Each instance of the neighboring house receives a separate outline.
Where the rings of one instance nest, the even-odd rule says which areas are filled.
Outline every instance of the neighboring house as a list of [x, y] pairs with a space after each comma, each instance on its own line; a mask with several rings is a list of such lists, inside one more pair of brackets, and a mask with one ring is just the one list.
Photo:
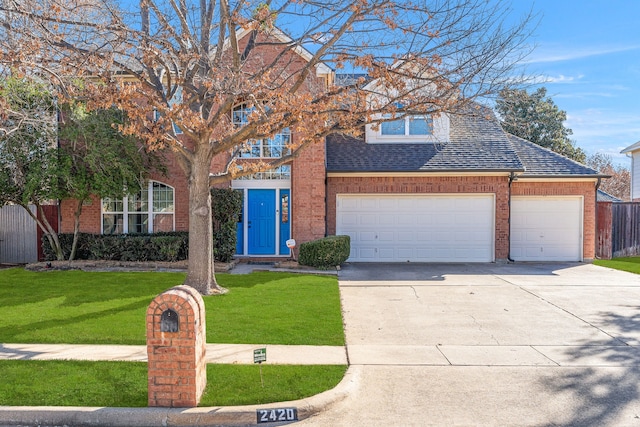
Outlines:
[[[231, 187], [244, 193], [244, 208], [238, 228], [237, 255], [247, 257], [289, 257], [285, 241], [292, 237], [300, 244], [326, 235], [347, 234], [351, 236], [351, 262], [489, 262], [510, 260], [521, 261], [586, 261], [595, 257], [595, 223], [596, 189], [603, 176], [594, 170], [503, 131], [490, 110], [474, 108], [456, 115], [419, 116], [386, 122], [377, 127], [367, 126], [362, 139], [337, 135], [329, 136], [326, 141], [309, 147], [288, 165], [229, 183]], [[99, 233], [151, 232], [188, 229], [188, 196], [186, 179], [176, 163], [168, 157], [169, 178], [155, 177], [137, 198], [95, 201], [83, 208], [81, 231]], [[271, 138], [254, 142], [246, 158], [279, 156], [287, 140], [295, 137], [286, 130]], [[61, 232], [73, 231], [72, 203], [63, 200], [61, 207]], [[341, 82], [354, 77], [328, 76], [329, 68], [319, 66], [315, 78]], [[240, 105], [233, 119], [242, 124], [243, 109]], [[309, 55], [302, 48], [297, 53], [300, 61], [308, 60]], [[219, 156], [212, 162], [218, 166], [226, 164], [226, 158]]]
[[621, 151], [622, 154], [627, 154], [631, 159], [631, 186], [630, 195], [631, 201], [636, 202], [640, 202], [640, 141], [626, 148]]
[[597, 193], [597, 202], [606, 202], [619, 203], [623, 202], [622, 200], [598, 188]]

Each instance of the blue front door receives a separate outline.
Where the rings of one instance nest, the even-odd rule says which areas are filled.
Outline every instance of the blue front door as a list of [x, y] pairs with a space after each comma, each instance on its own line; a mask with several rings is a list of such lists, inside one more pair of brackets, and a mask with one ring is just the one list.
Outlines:
[[275, 255], [276, 251], [276, 210], [275, 206], [276, 198], [276, 191], [272, 189], [250, 189], [248, 192], [248, 214], [247, 223], [248, 255]]

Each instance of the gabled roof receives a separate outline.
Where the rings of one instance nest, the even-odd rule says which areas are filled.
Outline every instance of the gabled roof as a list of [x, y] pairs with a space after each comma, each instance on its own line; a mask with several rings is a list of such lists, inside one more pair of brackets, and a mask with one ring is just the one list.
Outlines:
[[632, 151], [640, 150], [640, 141], [639, 141], [634, 144], [626, 148], [621, 151], [622, 154], [629, 153], [634, 152]]
[[[293, 49], [292, 50], [305, 60], [308, 62], [312, 60], [314, 55], [310, 51], [298, 44], [294, 44], [294, 40], [277, 27], [269, 29], [268, 35], [273, 36], [282, 43], [292, 45]], [[334, 71], [330, 67], [323, 62], [318, 62], [315, 66], [317, 75], [323, 75], [330, 74]], [[251, 33], [251, 28], [247, 27], [244, 28], [240, 27], [236, 32], [237, 39], [239, 40]], [[229, 42], [225, 41], [225, 45]]]
[[607, 175], [603, 175], [593, 169], [538, 145], [513, 135], [507, 134], [508, 138], [512, 144], [517, 154], [525, 166], [525, 172], [519, 176], [524, 177], [608, 177]]
[[327, 137], [327, 172], [444, 172], [463, 171], [484, 172], [510, 171], [523, 172], [525, 168], [496, 120], [488, 120], [485, 114], [492, 114], [487, 110], [481, 109], [477, 111], [450, 116], [450, 141], [442, 144], [418, 143], [382, 143], [368, 144], [362, 139], [334, 135]]

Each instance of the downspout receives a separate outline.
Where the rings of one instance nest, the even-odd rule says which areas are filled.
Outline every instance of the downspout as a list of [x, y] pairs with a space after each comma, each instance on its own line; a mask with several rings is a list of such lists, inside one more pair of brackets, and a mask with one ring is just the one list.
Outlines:
[[511, 212], [512, 190], [512, 183], [516, 178], [515, 172], [510, 172], [508, 187], [508, 226], [509, 234], [507, 242], [508, 247], [508, 251], [507, 260], [510, 262], [515, 262], [511, 257]]
[[598, 191], [601, 184], [602, 178], [598, 176], [595, 188], [595, 200], [594, 221], [595, 227], [594, 234], [594, 258], [598, 259], [598, 230]]

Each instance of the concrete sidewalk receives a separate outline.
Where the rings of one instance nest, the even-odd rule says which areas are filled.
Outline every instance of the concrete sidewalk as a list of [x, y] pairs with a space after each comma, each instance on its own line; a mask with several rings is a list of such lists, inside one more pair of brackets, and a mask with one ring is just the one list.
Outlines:
[[[264, 364], [326, 365], [347, 365], [347, 359], [345, 347], [335, 346], [258, 345], [240, 344], [207, 344], [206, 362], [212, 364], [253, 364], [253, 349], [267, 348], [267, 360]], [[0, 344], [0, 360], [79, 360], [102, 361], [130, 361], [147, 362], [147, 347], [140, 345], [92, 345], [70, 344]]]
[[[335, 402], [346, 398], [354, 384], [348, 373], [338, 387], [318, 395], [292, 402], [282, 402], [264, 405], [255, 405], [231, 407], [165, 408], [68, 407], [22, 407], [0, 406], [0, 426], [108, 426], [113, 427], [192, 426], [245, 426], [257, 424], [258, 411], [269, 411], [281, 408], [295, 408], [299, 419], [304, 419], [330, 406]], [[253, 349], [267, 348], [267, 364], [326, 365], [348, 365], [345, 347], [329, 346], [247, 345], [243, 344], [208, 344], [206, 359], [209, 364], [253, 364]], [[147, 362], [146, 346], [100, 345], [22, 344], [0, 344], [0, 360], [79, 360], [102, 361], [130, 361]], [[260, 425], [282, 425], [273, 423]]]

